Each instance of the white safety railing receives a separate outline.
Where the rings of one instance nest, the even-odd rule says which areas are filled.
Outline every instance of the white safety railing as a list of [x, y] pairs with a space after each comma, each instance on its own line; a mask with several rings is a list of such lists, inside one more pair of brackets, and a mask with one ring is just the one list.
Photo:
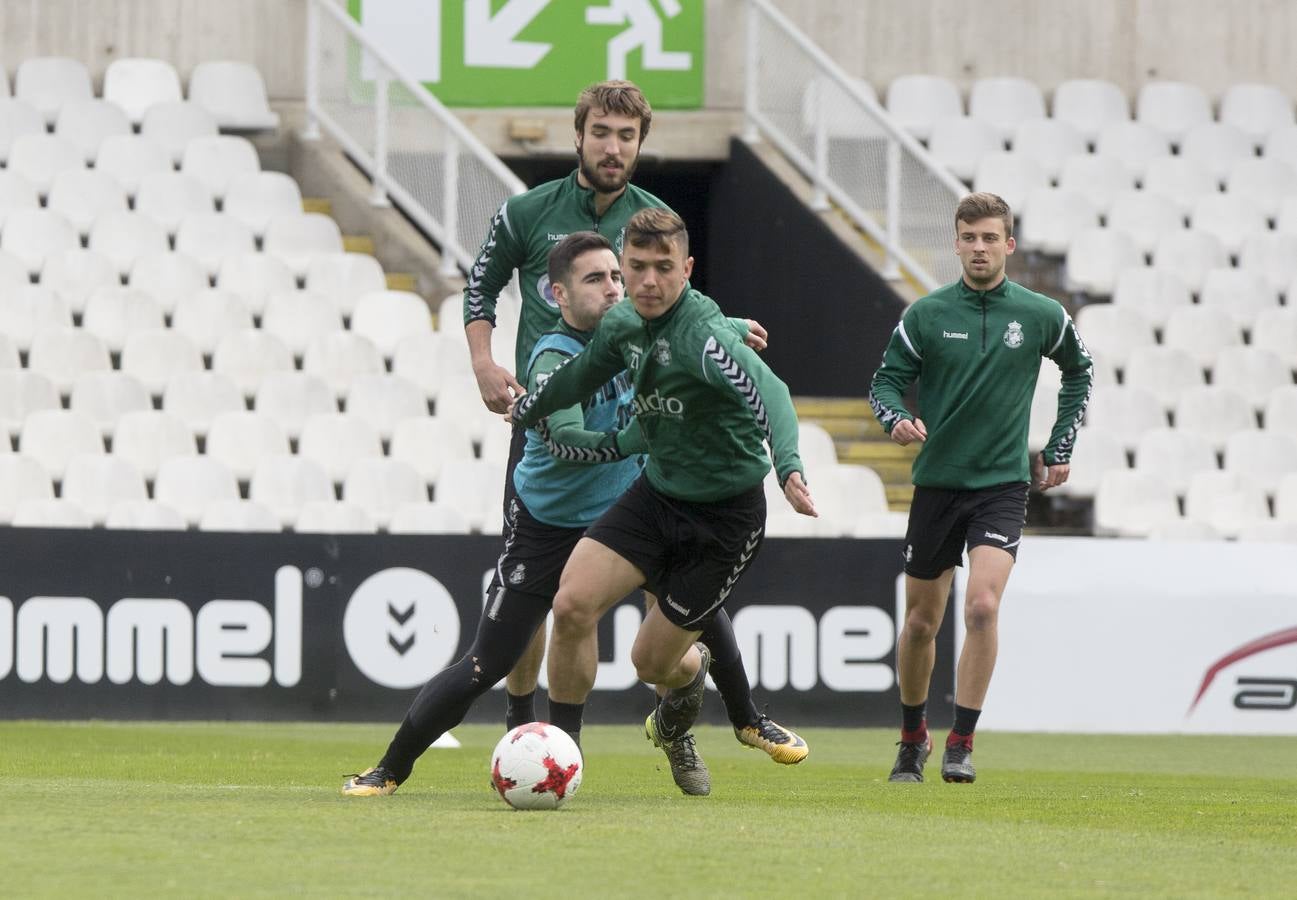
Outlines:
[[374, 205], [386, 205], [389, 197], [442, 248], [442, 274], [451, 276], [472, 266], [485, 226], [506, 198], [524, 192], [525, 185], [428, 91], [400, 71], [336, 0], [308, 0], [306, 64], [307, 136], [318, 135], [321, 126], [372, 179]]
[[932, 158], [920, 143], [898, 125], [877, 102], [869, 86], [851, 77], [767, 0], [748, 0], [745, 102], [746, 138], [768, 140], [812, 181], [815, 208], [827, 209], [831, 200], [888, 254], [884, 276], [898, 278], [902, 267], [928, 290], [959, 277], [958, 261], [953, 250], [953, 212], [967, 188]]

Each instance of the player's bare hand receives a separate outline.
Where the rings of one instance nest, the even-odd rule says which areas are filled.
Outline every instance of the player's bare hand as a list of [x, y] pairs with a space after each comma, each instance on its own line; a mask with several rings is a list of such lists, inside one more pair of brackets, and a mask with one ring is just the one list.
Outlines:
[[812, 517], [819, 517], [809, 490], [799, 472], [792, 472], [786, 481], [784, 487], [785, 498], [791, 507], [800, 514]]
[[525, 393], [525, 389], [508, 370], [489, 361], [474, 367], [474, 372], [483, 401], [489, 410], [496, 413], [505, 413], [514, 399]]
[[745, 340], [745, 344], [757, 352], [763, 351], [768, 345], [768, 332], [760, 323], [752, 319], [745, 319], [749, 332]]
[[1032, 469], [1033, 481], [1036, 488], [1042, 492], [1058, 486], [1066, 482], [1070, 474], [1070, 464], [1064, 464], [1046, 465], [1043, 458], [1043, 454], [1039, 453], [1033, 457]]
[[902, 420], [895, 425], [890, 434], [891, 439], [896, 443], [902, 446], [908, 445], [916, 440], [922, 442], [926, 440], [926, 427], [921, 419], [916, 418], [912, 420]]
[[511, 399], [506, 409], [502, 415], [502, 419], [507, 423], [513, 425], [513, 414], [518, 403], [526, 393], [524, 388], [521, 393]]

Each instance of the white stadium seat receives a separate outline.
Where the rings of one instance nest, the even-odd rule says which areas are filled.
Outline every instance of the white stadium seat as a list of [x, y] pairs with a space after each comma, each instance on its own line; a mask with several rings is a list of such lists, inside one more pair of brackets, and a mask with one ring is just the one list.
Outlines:
[[163, 461], [176, 457], [197, 455], [197, 445], [193, 432], [181, 418], [171, 413], [158, 410], [143, 410], [123, 413], [112, 434], [112, 455], [129, 460], [148, 482], [154, 480]]
[[399, 375], [383, 373], [357, 375], [346, 395], [345, 409], [350, 415], [358, 416], [373, 425], [384, 440], [390, 439], [397, 424], [404, 419], [428, 416], [428, 404], [420, 388], [415, 384]]
[[76, 411], [61, 409], [47, 409], [31, 412], [23, 423], [18, 442], [19, 451], [41, 463], [54, 481], [61, 481], [70, 459], [86, 453], [100, 455], [105, 452], [104, 442], [97, 425], [89, 416]]
[[1250, 138], [1243, 132], [1231, 125], [1219, 122], [1207, 122], [1195, 126], [1188, 131], [1180, 149], [1180, 156], [1195, 161], [1210, 173], [1216, 181], [1223, 182], [1236, 162], [1254, 157], [1254, 149]]
[[208, 532], [267, 533], [279, 532], [283, 529], [279, 518], [270, 507], [257, 501], [240, 499], [226, 499], [212, 502], [207, 505], [198, 524], [199, 531]]
[[[295, 291], [297, 282], [292, 272], [281, 259], [259, 252], [247, 252], [223, 257], [216, 275], [217, 286], [235, 293], [242, 297], [254, 315], [262, 314], [270, 297], [275, 294]], [[295, 346], [299, 341], [295, 339], [289, 344]], [[339, 319], [338, 329], [342, 325]]]
[[1177, 156], [1170, 156], [1153, 159], [1149, 161], [1147, 170], [1142, 180], [1142, 187], [1145, 191], [1161, 195], [1171, 200], [1184, 215], [1188, 215], [1198, 201], [1204, 197], [1211, 196], [1219, 192], [1219, 184], [1209, 171], [1196, 161]]
[[1157, 397], [1150, 390], [1122, 385], [1095, 388], [1086, 415], [1087, 427], [1098, 427], [1119, 438], [1126, 450], [1133, 451], [1141, 435], [1152, 429], [1167, 426], [1167, 417]]
[[1119, 86], [1109, 81], [1094, 79], [1071, 79], [1061, 82], [1055, 89], [1052, 102], [1052, 115], [1054, 119], [1070, 124], [1089, 142], [1095, 142], [1103, 126], [1130, 120], [1130, 110], [1125, 94]]
[[210, 277], [216, 275], [224, 258], [228, 256], [245, 255], [255, 252], [256, 242], [252, 231], [241, 221], [224, 213], [206, 212], [190, 214], [182, 220], [176, 233], [175, 250], [189, 255], [202, 264]]
[[404, 504], [426, 501], [428, 496], [427, 486], [421, 475], [409, 464], [399, 460], [387, 458], [358, 459], [350, 466], [343, 482], [342, 493], [343, 500], [360, 506], [381, 527], [386, 528], [397, 508]]
[[218, 200], [223, 199], [231, 182], [240, 175], [257, 172], [261, 170], [260, 160], [254, 147], [246, 138], [229, 135], [192, 138], [186, 146], [181, 165], [181, 171], [194, 175], [204, 182]]
[[1063, 255], [1074, 236], [1082, 230], [1100, 227], [1099, 213], [1092, 201], [1083, 193], [1075, 189], [1040, 187], [1029, 192], [1025, 206], [1030, 212], [1014, 224], [1018, 247], [1027, 250], [1034, 250], [1053, 255]]
[[495, 531], [491, 526], [502, 517], [504, 466], [483, 460], [447, 460], [443, 466], [435, 490], [435, 502], [455, 509], [462, 514], [472, 530], [484, 533]]
[[143, 501], [148, 499], [144, 478], [130, 462], [118, 456], [90, 454], [74, 457], [69, 461], [63, 480], [60, 497], [77, 502], [88, 514], [95, 525], [103, 525], [110, 510], [115, 504], [125, 501]]
[[84, 162], [89, 165], [96, 159], [99, 147], [104, 139], [113, 135], [124, 135], [132, 133], [131, 124], [122, 108], [110, 101], [99, 99], [84, 99], [67, 103], [61, 109], [57, 117], [54, 130], [56, 134], [69, 140], [82, 151]]
[[1165, 234], [1158, 242], [1153, 251], [1153, 265], [1172, 271], [1195, 293], [1200, 293], [1208, 271], [1229, 265], [1229, 256], [1220, 240], [1212, 234], [1192, 229], [1186, 229]]
[[1151, 541], [1172, 541], [1176, 542], [1197, 541], [1215, 541], [1223, 539], [1221, 534], [1210, 525], [1204, 522], [1182, 519], [1175, 519], [1163, 523], [1153, 528], [1147, 535], [1147, 539]]
[[494, 461], [503, 464], [507, 463], [512, 446], [512, 434], [511, 430], [491, 428], [487, 430], [482, 439], [480, 446], [479, 458]]
[[798, 424], [798, 444], [800, 457], [808, 469], [813, 471], [825, 466], [837, 464], [839, 460], [835, 443], [828, 431], [816, 423], [803, 421]]
[[174, 310], [172, 324], [174, 330], [189, 337], [203, 354], [212, 354], [220, 342], [229, 335], [252, 329], [254, 324], [252, 315], [242, 298], [236, 294], [219, 288], [205, 288], [181, 297]]
[[80, 248], [80, 241], [75, 227], [61, 214], [44, 208], [12, 210], [6, 217], [3, 231], [0, 235], [0, 249], [20, 261], [32, 275], [41, 271], [47, 259], [57, 253]]
[[1079, 434], [1072, 454], [1069, 480], [1055, 489], [1063, 496], [1092, 499], [1097, 491], [1103, 473], [1109, 470], [1125, 470], [1128, 466], [1125, 448], [1120, 438], [1103, 428], [1085, 427]]
[[391, 357], [399, 341], [410, 335], [433, 332], [431, 316], [427, 303], [417, 294], [405, 291], [386, 290], [366, 294], [358, 299], [351, 321], [351, 328], [354, 333], [368, 337], [384, 356]]
[[1106, 219], [1107, 227], [1129, 234], [1139, 251], [1144, 254], [1151, 254], [1164, 236], [1185, 230], [1184, 213], [1176, 203], [1162, 195], [1148, 191], [1131, 190], [1121, 192], [1114, 197]]
[[1255, 520], [1244, 524], [1239, 528], [1238, 542], [1246, 542], [1297, 543], [1297, 523], [1271, 520]]
[[0, 454], [0, 524], [11, 524], [16, 506], [27, 500], [45, 500], [53, 498], [53, 487], [49, 476], [45, 469], [36, 459], [20, 454]]
[[63, 171], [85, 168], [80, 148], [69, 140], [55, 134], [23, 134], [15, 137], [10, 146], [7, 169], [26, 178], [42, 196], [48, 194], [56, 175]]
[[1179, 143], [1193, 126], [1212, 121], [1211, 104], [1203, 90], [1196, 85], [1183, 82], [1164, 80], [1147, 81], [1141, 88], [1136, 101], [1136, 117], [1139, 122], [1152, 126], [1174, 143]]
[[196, 65], [189, 79], [189, 96], [191, 101], [207, 109], [221, 128], [240, 129], [276, 129], [279, 124], [279, 116], [269, 108], [265, 83], [259, 71], [251, 64], [239, 61], [204, 61]]
[[271, 220], [280, 216], [301, 214], [303, 210], [300, 188], [291, 175], [275, 171], [263, 171], [239, 175], [230, 182], [222, 211], [242, 222], [259, 237], [264, 235]]
[[1238, 474], [1245, 484], [1272, 496], [1276, 494], [1282, 478], [1291, 473], [1297, 473], [1297, 439], [1290, 435], [1268, 429], [1258, 431], [1236, 433], [1228, 438], [1224, 454], [1224, 470]]
[[1205, 522], [1226, 537], [1236, 537], [1245, 525], [1270, 518], [1265, 494], [1261, 489], [1249, 484], [1237, 473], [1225, 471], [1198, 472], [1191, 477], [1185, 501], [1185, 517], [1190, 520]]
[[182, 163], [185, 147], [195, 138], [219, 135], [219, 129], [212, 115], [200, 105], [187, 101], [173, 101], [154, 104], [147, 109], [141, 124], [140, 133], [164, 148], [174, 165]]
[[1080, 291], [1097, 296], [1109, 296], [1114, 289], [1118, 273], [1127, 268], [1141, 264], [1143, 260], [1131, 237], [1123, 232], [1110, 229], [1097, 228], [1082, 231], [1076, 234], [1067, 250], [1065, 268], [1065, 284], [1068, 290]]
[[1200, 368], [1209, 368], [1213, 365], [1218, 354], [1226, 347], [1242, 345], [1242, 332], [1231, 315], [1217, 306], [1199, 304], [1178, 309], [1168, 318], [1163, 335], [1163, 344], [1170, 348], [1178, 348], [1188, 353]]
[[[21, 429], [22, 423], [30, 413], [42, 409], [60, 409], [59, 395], [53, 383], [46, 375], [26, 370], [0, 370], [0, 426], [9, 439], [16, 436]], [[9, 443], [1, 435], [0, 443]]]
[[816, 533], [825, 536], [848, 536], [853, 534], [861, 517], [867, 514], [875, 516], [889, 513], [885, 488], [877, 473], [866, 466], [849, 464], [824, 465], [813, 471], [813, 477], [819, 489], [815, 497], [819, 519], [816, 523]]
[[1297, 523], [1297, 474], [1288, 474], [1282, 478], [1276, 495], [1275, 510], [1276, 518], [1281, 521]]
[[0, 163], [7, 163], [10, 149], [15, 138], [25, 134], [45, 134], [45, 124], [43, 116], [36, 108], [20, 100], [8, 98], [0, 98]]
[[1297, 440], [1297, 385], [1286, 385], [1273, 389], [1268, 395], [1263, 413], [1266, 430], [1287, 435]]
[[296, 439], [301, 433], [305, 420], [313, 415], [321, 413], [334, 413], [339, 410], [334, 392], [328, 383], [320, 376], [298, 371], [269, 373], [264, 379], [256, 394], [254, 406], [256, 411], [272, 417], [281, 423], [290, 437]]
[[376, 259], [368, 254], [343, 252], [313, 255], [309, 261], [306, 273], [306, 289], [328, 296], [343, 316], [350, 317], [359, 298], [367, 293], [386, 289], [386, 280], [381, 266]]
[[344, 248], [341, 233], [335, 221], [327, 215], [312, 212], [277, 216], [268, 223], [263, 242], [263, 252], [280, 257], [299, 278], [307, 274], [312, 256], [342, 252]]
[[100, 146], [94, 168], [114, 176], [132, 198], [136, 195], [145, 176], [151, 173], [161, 173], [173, 171], [169, 154], [161, 144], [141, 135], [113, 135], [104, 139]]
[[100, 338], [82, 329], [70, 328], [50, 328], [34, 333], [28, 359], [28, 370], [48, 376], [60, 394], [69, 394], [76, 377], [85, 372], [104, 371], [111, 369], [110, 355], [107, 347]]
[[416, 468], [427, 483], [434, 484], [438, 481], [442, 467], [449, 460], [470, 460], [474, 458], [473, 442], [467, 432], [454, 423], [435, 418], [404, 419], [396, 424], [390, 444], [390, 458], [409, 463]]
[[103, 95], [106, 100], [113, 102], [122, 108], [132, 123], [137, 124], [141, 123], [148, 108], [158, 103], [173, 102], [182, 100], [182, 92], [179, 77], [172, 63], [159, 59], [137, 58], [118, 58], [109, 63], [104, 75]]
[[205, 436], [212, 423], [219, 415], [229, 412], [239, 412], [246, 409], [242, 394], [234, 381], [221, 373], [205, 371], [192, 371], [174, 375], [167, 382], [162, 395], [162, 409], [176, 416], [197, 436]]
[[344, 396], [355, 376], [366, 373], [382, 373], [385, 369], [381, 354], [369, 338], [349, 332], [340, 331], [314, 339], [308, 346], [303, 356], [303, 371], [322, 376], [340, 399]]
[[80, 505], [70, 500], [58, 499], [28, 499], [16, 504], [12, 520], [13, 527], [60, 528], [90, 528], [93, 524], [91, 517]]
[[185, 218], [190, 215], [214, 213], [214, 200], [205, 184], [193, 176], [178, 172], [153, 172], [142, 176], [135, 200], [135, 210], [157, 221], [170, 235], [174, 236]]
[[974, 190], [996, 193], [1004, 199], [1015, 212], [1025, 207], [1027, 197], [1031, 191], [1049, 185], [1049, 179], [1042, 165], [1035, 159], [1016, 152], [993, 151], [982, 156], [978, 162], [973, 177]]
[[470, 529], [468, 522], [459, 511], [443, 503], [404, 503], [395, 510], [388, 526], [389, 534], [457, 534], [468, 533]]
[[1203, 366], [1187, 351], [1178, 347], [1157, 345], [1140, 347], [1132, 351], [1124, 372], [1123, 386], [1150, 390], [1165, 410], [1170, 410], [1175, 404], [1181, 391], [1188, 387], [1204, 384]]
[[1082, 153], [1065, 158], [1059, 177], [1058, 187], [1083, 194], [1099, 214], [1106, 213], [1118, 192], [1136, 188], [1136, 174], [1122, 159], [1108, 155]]
[[[20, 353], [17, 344], [7, 335], [0, 333], [0, 371], [15, 371], [21, 369]], [[4, 452], [1, 447], [0, 452]]]
[[1239, 252], [1239, 268], [1258, 271], [1273, 289], [1282, 291], [1297, 278], [1297, 235], [1278, 232], [1261, 232], [1246, 238]]
[[0, 335], [4, 335], [22, 352], [29, 350], [36, 334], [41, 331], [53, 328], [72, 328], [73, 318], [67, 304], [44, 284], [26, 284], [0, 289]]
[[52, 291], [71, 312], [79, 314], [83, 311], [91, 293], [98, 287], [120, 285], [120, 277], [111, 261], [101, 253], [77, 247], [56, 252], [46, 257], [40, 279], [41, 286]]
[[205, 452], [228, 466], [238, 479], [245, 481], [250, 479], [259, 460], [264, 457], [283, 455], [291, 452], [288, 436], [282, 424], [268, 414], [243, 410], [218, 413], [212, 420], [206, 436]]
[[140, 257], [169, 250], [170, 244], [165, 229], [149, 216], [135, 212], [117, 212], [100, 215], [96, 218], [89, 235], [89, 248], [106, 256], [116, 267], [120, 274], [127, 275]]
[[428, 399], [435, 400], [439, 394], [443, 383], [448, 376], [461, 374], [471, 370], [470, 356], [466, 344], [438, 331], [410, 335], [403, 338], [397, 343], [393, 356], [392, 373], [408, 378], [421, 388]]
[[357, 503], [344, 501], [308, 501], [302, 505], [292, 529], [299, 533], [336, 534], [371, 534], [378, 532], [378, 524], [370, 512]]
[[1221, 349], [1212, 367], [1212, 383], [1238, 392], [1247, 398], [1252, 408], [1258, 411], [1262, 409], [1270, 392], [1276, 388], [1292, 384], [1292, 375], [1290, 369], [1278, 355], [1268, 350], [1250, 346], [1234, 346]]
[[1141, 313], [1126, 306], [1114, 304], [1087, 304], [1077, 312], [1076, 326], [1093, 358], [1117, 369], [1124, 369], [1132, 352], [1140, 347], [1156, 344], [1153, 327]]
[[1170, 141], [1161, 133], [1146, 123], [1128, 121], [1110, 123], [1102, 128], [1096, 141], [1096, 155], [1112, 158], [1122, 163], [1135, 179], [1142, 180], [1153, 161], [1169, 157], [1171, 153]]
[[105, 524], [108, 529], [159, 531], [184, 531], [187, 527], [183, 516], [170, 505], [151, 500], [125, 500], [114, 503], [107, 513]]
[[[1231, 318], [1236, 328], [1245, 329], [1251, 328], [1258, 315], [1269, 310], [1279, 311], [1279, 293], [1256, 271], [1227, 267], [1208, 270], [1200, 294], [1200, 303], [1203, 307], [1220, 309]], [[1257, 341], [1254, 328], [1253, 342]]]
[[[1270, 306], [1259, 311], [1251, 325], [1252, 345], [1273, 352], [1291, 368], [1297, 372], [1297, 304], [1290, 299], [1289, 306], [1281, 308]], [[1297, 298], [1296, 288], [1289, 287], [1288, 298]]]
[[234, 475], [224, 464], [215, 459], [203, 456], [180, 456], [166, 459], [161, 463], [154, 484], [153, 496], [157, 500], [174, 507], [190, 525], [198, 525], [208, 504], [218, 501], [239, 499], [239, 488]]
[[201, 372], [203, 367], [202, 354], [189, 338], [169, 329], [158, 329], [134, 334], [126, 342], [121, 355], [121, 370], [135, 375], [155, 397], [161, 395], [169, 380], [180, 374]]
[[97, 288], [88, 299], [81, 326], [87, 331], [100, 337], [111, 353], [120, 353], [131, 335], [138, 333], [161, 329], [165, 326], [163, 313], [157, 301], [147, 292], [135, 288], [119, 286]]
[[180, 298], [209, 287], [210, 283], [201, 264], [186, 254], [169, 251], [147, 253], [136, 259], [129, 276], [130, 285], [148, 292], [156, 298], [166, 313], [173, 313]]
[[969, 96], [969, 117], [985, 121], [995, 127], [1001, 139], [1007, 141], [1012, 137], [1017, 127], [1024, 121], [1044, 119], [1046, 112], [1045, 102], [1040, 87], [1034, 82], [1024, 78], [998, 76], [978, 78], [973, 82]]
[[974, 177], [978, 163], [984, 155], [1004, 149], [1003, 140], [995, 127], [985, 121], [961, 116], [939, 120], [934, 123], [928, 143], [929, 151], [934, 159], [961, 180], [970, 181]]
[[1094, 502], [1095, 534], [1131, 537], [1145, 537], [1156, 528], [1179, 519], [1179, 509], [1175, 493], [1169, 485], [1156, 474], [1137, 470], [1108, 470], [1101, 478]]
[[152, 409], [152, 401], [148, 391], [138, 379], [128, 373], [116, 371], [82, 373], [72, 387], [69, 408], [89, 416], [99, 427], [105, 437], [110, 436], [122, 415], [132, 411]]
[[1297, 166], [1297, 124], [1282, 126], [1269, 133], [1266, 137], [1262, 154], [1264, 158], [1281, 160]]
[[1279, 128], [1294, 125], [1293, 103], [1283, 91], [1274, 85], [1254, 83], [1237, 83], [1229, 86], [1222, 97], [1220, 109], [1220, 121], [1238, 128], [1258, 147], [1263, 144], [1267, 135]]
[[268, 506], [285, 528], [295, 522], [304, 503], [315, 501], [332, 501], [337, 498], [331, 480], [320, 464], [311, 459], [299, 456], [278, 456], [261, 458], [251, 480], [249, 495], [251, 500]]
[[1144, 433], [1140, 438], [1135, 450], [1135, 469], [1157, 475], [1165, 481], [1179, 496], [1187, 491], [1190, 479], [1196, 473], [1202, 471], [1215, 471], [1219, 468], [1215, 449], [1207, 438], [1196, 432], [1178, 428], [1157, 428]]
[[1048, 178], [1054, 180], [1060, 177], [1065, 160], [1073, 155], [1087, 152], [1086, 140], [1082, 133], [1066, 121], [1054, 119], [1030, 119], [1019, 124], [1012, 135], [1011, 144], [1014, 154], [1036, 160]]
[[886, 95], [886, 109], [908, 131], [920, 140], [928, 140], [936, 121], [962, 115], [963, 107], [957, 87], [949, 79], [930, 75], [909, 75], [896, 78], [889, 85]]
[[15, 75], [14, 96], [39, 110], [47, 124], [53, 125], [61, 108], [69, 102], [93, 98], [93, 92], [90, 74], [84, 63], [75, 59], [59, 57], [36, 57], [26, 59], [19, 65]]
[[343, 329], [342, 317], [335, 307], [325, 296], [308, 291], [289, 290], [273, 292], [266, 301], [262, 319], [262, 328], [268, 333], [278, 336], [296, 356], [302, 356], [311, 341]]
[[1284, 200], [1297, 196], [1297, 168], [1285, 161], [1268, 158], [1247, 158], [1236, 162], [1230, 168], [1226, 177], [1226, 191], [1231, 195], [1246, 199], [1268, 218], [1277, 217]]
[[257, 329], [246, 329], [225, 336], [217, 345], [212, 356], [212, 370], [230, 378], [246, 397], [252, 397], [267, 374], [280, 371], [292, 371], [294, 367], [293, 355], [287, 346], [276, 336]]
[[1229, 436], [1239, 431], [1249, 431], [1257, 428], [1257, 423], [1248, 402], [1237, 390], [1213, 384], [1188, 387], [1181, 391], [1174, 410], [1176, 428], [1198, 433], [1205, 437], [1218, 452], [1223, 451]]
[[378, 431], [373, 425], [356, 415], [344, 413], [311, 415], [305, 422], [298, 444], [299, 455], [320, 464], [333, 481], [341, 483], [355, 460], [383, 456], [382, 442]]
[[13, 211], [38, 209], [40, 205], [40, 198], [35, 186], [23, 176], [3, 169], [0, 173], [0, 230], [9, 216]]
[[1218, 238], [1228, 253], [1237, 256], [1248, 236], [1268, 230], [1265, 212], [1251, 199], [1233, 194], [1210, 194], [1199, 198], [1189, 214], [1192, 229], [1212, 234]]
[[435, 414], [437, 418], [457, 424], [476, 442], [480, 443], [491, 429], [507, 427], [497, 414], [491, 412], [483, 403], [474, 375], [466, 374], [447, 379], [436, 401]]

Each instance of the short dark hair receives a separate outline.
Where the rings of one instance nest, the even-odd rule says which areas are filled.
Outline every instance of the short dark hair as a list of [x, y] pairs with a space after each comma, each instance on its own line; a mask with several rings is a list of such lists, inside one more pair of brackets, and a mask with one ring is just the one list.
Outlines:
[[550, 251], [547, 264], [547, 273], [551, 284], [562, 282], [566, 285], [576, 258], [588, 252], [602, 249], [613, 252], [611, 244], [604, 236], [592, 231], [579, 231], [568, 234]]
[[625, 243], [640, 248], [652, 246], [660, 250], [669, 250], [672, 241], [679, 245], [685, 257], [689, 256], [689, 236], [684, 222], [675, 212], [669, 209], [657, 207], [649, 207], [641, 210], [633, 215], [627, 224], [625, 232]]
[[974, 192], [963, 197], [956, 208], [955, 221], [957, 233], [959, 222], [972, 223], [985, 218], [998, 217], [1004, 223], [1006, 239], [1013, 236], [1014, 220], [1013, 214], [1008, 204], [998, 195], [988, 192]]
[[649, 132], [652, 118], [651, 106], [638, 86], [631, 82], [622, 80], [611, 80], [593, 84], [585, 88], [580, 94], [574, 111], [575, 129], [578, 134], [583, 134], [586, 120], [591, 109], [597, 109], [606, 112], [640, 119], [639, 143], [643, 143]]

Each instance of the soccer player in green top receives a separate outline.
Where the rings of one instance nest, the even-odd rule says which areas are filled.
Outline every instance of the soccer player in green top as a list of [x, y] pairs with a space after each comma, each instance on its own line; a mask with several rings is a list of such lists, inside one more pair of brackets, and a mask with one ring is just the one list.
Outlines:
[[[639, 210], [666, 207], [660, 199], [630, 183], [652, 119], [652, 108], [638, 87], [627, 81], [605, 81], [584, 89], [573, 112], [578, 168], [566, 178], [551, 181], [506, 201], [493, 219], [464, 291], [464, 319], [474, 371], [484, 403], [495, 412], [503, 412], [524, 389], [520, 382], [538, 338], [557, 324], [560, 316], [547, 273], [549, 252], [569, 233], [592, 230], [608, 239], [615, 253], [621, 254], [625, 224]], [[756, 710], [729, 617], [723, 613], [715, 618], [702, 639], [712, 652], [711, 672], [739, 741], [762, 750], [778, 763], [795, 764], [807, 755], [804, 740]], [[492, 360], [490, 338], [495, 319], [496, 301], [516, 269], [521, 287], [522, 303], [513, 371]], [[545, 638], [543, 628], [507, 679], [507, 725], [511, 728], [534, 719], [533, 697]], [[506, 514], [516, 494], [514, 471], [524, 452], [525, 429], [515, 428], [506, 475], [504, 506]], [[492, 596], [502, 588], [497, 575], [487, 592]]]
[[527, 427], [583, 397], [618, 372], [628, 370], [634, 387], [633, 407], [649, 454], [645, 471], [575, 546], [559, 582], [549, 660], [551, 722], [566, 730], [578, 730], [597, 667], [596, 624], [604, 612], [626, 594], [642, 586], [659, 600], [648, 612], [631, 650], [639, 678], [670, 689], [645, 724], [654, 743], [672, 743], [689, 731], [701, 705], [707, 652], [695, 643], [719, 612], [763, 542], [766, 506], [762, 482], [771, 465], [766, 442], [788, 502], [801, 514], [816, 515], [797, 451], [797, 420], [787, 388], [747, 346], [713, 301], [688, 286], [692, 265], [684, 223], [669, 209], [643, 209], [627, 225], [621, 264], [628, 297], [606, 314], [583, 352], [553, 372], [540, 389], [513, 404], [513, 421]]
[[[995, 194], [973, 193], [962, 199], [955, 212], [956, 240], [963, 276], [912, 304], [893, 333], [871, 385], [870, 402], [880, 423], [898, 445], [924, 444], [913, 466], [914, 495], [905, 541], [906, 615], [896, 649], [903, 721], [898, 755], [889, 781], [919, 782], [932, 745], [926, 722], [926, 703], [934, 660], [934, 640], [965, 545], [968, 549], [969, 569], [965, 600], [965, 638], [957, 669], [954, 725], [943, 752], [942, 777], [946, 782], [974, 782], [972, 752], [974, 732], [996, 660], [998, 610], [1020, 543], [1030, 479], [1043, 491], [1067, 481], [1071, 451], [1092, 390], [1092, 361], [1068, 314], [1057, 302], [1006, 279], [1006, 258], [1014, 252], [1013, 217], [1008, 205]], [[1056, 362], [1062, 373], [1056, 421], [1045, 449], [1029, 460], [1027, 443], [1031, 401], [1043, 358]], [[917, 378], [920, 418], [905, 408], [901, 396]]]

